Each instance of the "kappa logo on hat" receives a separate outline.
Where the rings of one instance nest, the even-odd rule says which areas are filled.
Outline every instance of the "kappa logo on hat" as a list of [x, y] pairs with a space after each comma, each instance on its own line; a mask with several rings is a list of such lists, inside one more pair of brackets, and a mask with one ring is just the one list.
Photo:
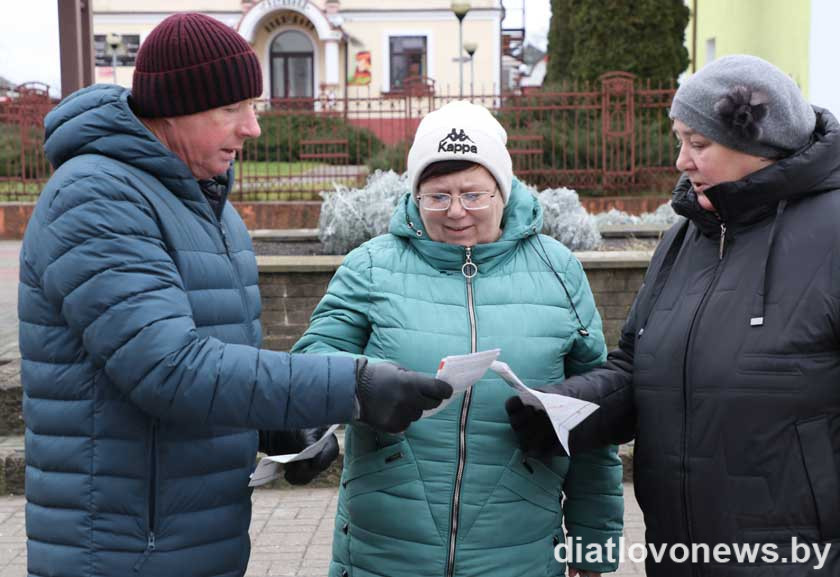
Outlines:
[[450, 133], [445, 136], [439, 143], [438, 148], [438, 153], [444, 152], [448, 152], [465, 154], [469, 153], [478, 154], [478, 149], [473, 140], [467, 135], [463, 129], [452, 128]]

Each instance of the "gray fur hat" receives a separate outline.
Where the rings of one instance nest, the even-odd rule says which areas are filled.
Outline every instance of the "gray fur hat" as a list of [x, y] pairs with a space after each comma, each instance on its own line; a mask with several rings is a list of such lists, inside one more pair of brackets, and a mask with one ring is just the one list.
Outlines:
[[776, 159], [788, 156], [807, 144], [815, 127], [816, 117], [813, 109], [803, 97], [800, 90], [791, 78], [774, 65], [758, 57], [747, 55], [731, 55], [713, 61], [681, 84], [674, 97], [669, 116], [681, 121], [700, 134], [727, 147], [757, 156]]

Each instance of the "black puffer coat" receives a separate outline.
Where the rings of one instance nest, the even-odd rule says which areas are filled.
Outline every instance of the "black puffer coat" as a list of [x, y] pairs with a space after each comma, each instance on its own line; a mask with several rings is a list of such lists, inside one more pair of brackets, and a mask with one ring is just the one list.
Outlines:
[[[759, 558], [755, 564], [736, 562], [734, 553], [728, 563], [677, 564], [647, 560], [647, 576], [692, 577], [840, 575], [840, 305], [840, 125], [830, 113], [820, 110], [812, 142], [803, 150], [737, 182], [721, 184], [706, 191], [719, 216], [701, 209], [689, 182], [682, 180], [674, 193], [673, 208], [689, 219], [674, 226], [659, 245], [618, 344], [604, 368], [567, 380], [553, 390], [597, 402], [603, 407], [572, 432], [572, 452], [596, 444], [625, 442], [635, 437], [635, 492], [644, 513], [648, 544], [772, 544], [780, 561], [770, 567]], [[810, 562], [789, 564], [791, 539], [810, 544]], [[832, 542], [825, 565], [817, 572], [813, 544], [820, 544], [820, 553]]]

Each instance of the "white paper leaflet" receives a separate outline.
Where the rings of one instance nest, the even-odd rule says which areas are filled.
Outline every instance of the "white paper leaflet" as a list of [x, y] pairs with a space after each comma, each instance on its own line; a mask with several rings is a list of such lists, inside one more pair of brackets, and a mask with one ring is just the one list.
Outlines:
[[459, 395], [464, 393], [472, 387], [475, 383], [481, 379], [487, 370], [499, 355], [501, 349], [493, 349], [485, 351], [463, 355], [448, 356], [442, 359], [435, 377], [448, 383], [453, 389], [452, 397], [443, 401], [438, 407], [424, 412], [423, 417], [434, 414], [443, 409]]
[[300, 452], [295, 454], [289, 454], [263, 457], [252, 474], [249, 484], [252, 487], [262, 485], [274, 480], [280, 476], [281, 464], [286, 464], [295, 461], [303, 460], [311, 458], [315, 456], [327, 442], [330, 435], [332, 435], [339, 425], [332, 425], [317, 441]]
[[597, 404], [562, 395], [545, 393], [529, 388], [521, 382], [506, 363], [499, 361], [494, 361], [490, 368], [506, 381], [510, 386], [517, 390], [523, 403], [545, 411], [548, 415], [558, 439], [566, 451], [570, 455], [568, 440], [570, 431], [600, 407]]

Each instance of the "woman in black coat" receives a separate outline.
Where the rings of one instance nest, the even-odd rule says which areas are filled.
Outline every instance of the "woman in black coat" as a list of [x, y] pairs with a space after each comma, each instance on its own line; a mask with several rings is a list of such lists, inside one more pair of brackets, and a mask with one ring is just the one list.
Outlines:
[[[625, 325], [618, 346], [604, 367], [553, 386], [550, 391], [599, 403], [600, 409], [571, 432], [571, 451], [634, 439], [634, 488], [645, 518], [648, 551], [646, 569], [648, 577], [732, 577], [840, 575], [840, 236], [840, 126], [832, 113], [809, 105], [791, 79], [772, 64], [755, 57], [738, 55], [718, 59], [687, 80], [676, 93], [670, 114], [679, 146], [677, 167], [683, 174], [673, 194], [672, 206], [684, 218], [667, 233], [657, 249]], [[545, 415], [524, 406], [514, 396], [506, 406], [523, 447], [534, 455], [561, 452]], [[665, 545], [663, 559], [655, 561], [649, 548]]]

